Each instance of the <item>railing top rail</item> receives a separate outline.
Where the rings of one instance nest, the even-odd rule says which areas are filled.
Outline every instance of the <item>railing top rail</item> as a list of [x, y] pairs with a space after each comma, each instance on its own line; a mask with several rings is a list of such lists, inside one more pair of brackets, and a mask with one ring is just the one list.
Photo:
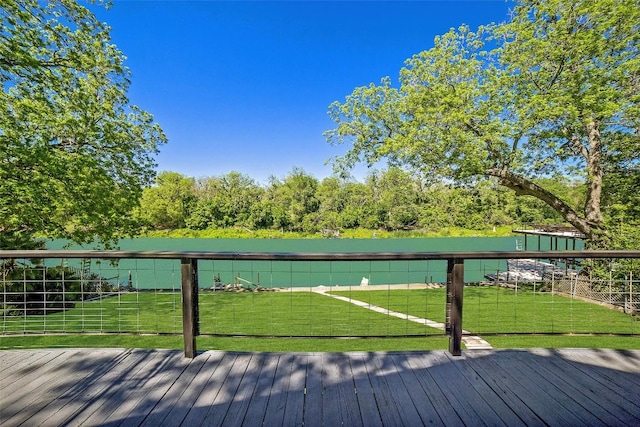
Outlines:
[[255, 261], [259, 260], [276, 261], [378, 261], [411, 260], [490, 259], [544, 259], [557, 258], [561, 259], [628, 258], [640, 258], [640, 250], [605, 250], [537, 251], [465, 251], [443, 252], [333, 252], [311, 253], [275, 252], [225, 252], [203, 251], [134, 251], [108, 250], [0, 250], [0, 259], [9, 259], [82, 258], [105, 259], [189, 259]]

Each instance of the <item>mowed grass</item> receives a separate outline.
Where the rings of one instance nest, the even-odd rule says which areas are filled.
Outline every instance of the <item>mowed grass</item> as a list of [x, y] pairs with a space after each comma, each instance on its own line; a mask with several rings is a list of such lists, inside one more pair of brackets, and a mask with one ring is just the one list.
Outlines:
[[[601, 305], [559, 295], [498, 287], [475, 287], [469, 286], [464, 288], [463, 319], [463, 328], [473, 333], [482, 334], [640, 334], [640, 322], [638, 318]], [[439, 322], [445, 322], [446, 289], [442, 288], [436, 289], [406, 290], [375, 290], [367, 291], [355, 290], [332, 292], [332, 294], [340, 295], [392, 310]]]
[[[379, 313], [309, 291], [299, 292], [202, 292], [199, 299], [200, 333], [207, 335], [230, 335], [305, 337], [416, 336], [432, 334], [441, 335], [442, 331]], [[2, 329], [4, 333], [56, 332], [92, 332], [97, 333], [128, 332], [146, 334], [182, 334], [182, 318], [181, 297], [179, 293], [159, 292], [128, 293], [79, 304], [73, 309], [44, 316], [7, 317], [3, 318]]]
[[[197, 341], [197, 347], [198, 351], [207, 350], [278, 352], [336, 352], [359, 351], [408, 351], [443, 350], [448, 348], [448, 338], [440, 335], [418, 338], [375, 338], [353, 339], [285, 338], [249, 338], [198, 336]], [[37, 348], [135, 348], [168, 349], [182, 350], [184, 346], [183, 338], [179, 336], [153, 335], [109, 334], [97, 335], [54, 335], [0, 336], [0, 349]]]
[[[200, 292], [200, 328], [202, 336], [198, 337], [198, 348], [246, 351], [370, 351], [447, 349], [448, 341], [441, 330], [430, 328], [308, 291], [298, 292]], [[637, 318], [603, 306], [557, 295], [493, 287], [466, 287], [464, 291], [463, 328], [472, 333], [482, 335], [496, 348], [515, 348], [540, 347], [640, 348], [640, 323]], [[7, 335], [0, 338], [0, 348], [39, 347], [95, 347], [182, 348], [182, 318], [180, 294], [171, 292], [142, 292], [125, 294], [79, 304], [74, 309], [45, 316], [34, 316], [2, 319], [2, 332]], [[445, 289], [411, 290], [346, 290], [332, 293], [391, 310], [439, 322], [445, 322]], [[326, 337], [370, 337], [365, 339], [323, 339]], [[67, 332], [82, 332], [86, 335], [56, 335]], [[30, 333], [44, 333], [49, 335], [22, 335]]]
[[237, 293], [221, 292], [205, 293], [200, 296], [200, 323], [201, 333], [209, 334], [252, 335], [298, 337], [338, 337], [383, 336], [442, 334], [442, 331], [412, 322], [392, 317], [309, 291], [288, 292], [249, 292]]
[[75, 308], [46, 315], [35, 315], [12, 317], [3, 317], [2, 322], [2, 330], [5, 334], [42, 332], [53, 333], [78, 332], [89, 333], [129, 332], [140, 333], [182, 333], [181, 293], [165, 292], [134, 292], [109, 296], [95, 300], [76, 303]]
[[463, 309], [463, 322], [465, 329], [481, 333], [596, 334], [640, 334], [640, 322], [638, 318], [609, 307], [566, 296], [522, 290], [517, 291], [498, 287], [485, 288], [471, 287], [465, 289], [465, 305]]

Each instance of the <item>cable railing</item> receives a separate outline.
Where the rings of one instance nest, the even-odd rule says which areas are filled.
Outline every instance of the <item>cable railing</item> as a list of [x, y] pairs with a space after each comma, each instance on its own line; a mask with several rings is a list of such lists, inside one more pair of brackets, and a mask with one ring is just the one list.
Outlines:
[[571, 334], [640, 335], [640, 323], [637, 316], [640, 305], [640, 272], [629, 270], [626, 276], [590, 277], [580, 273], [577, 263], [587, 260], [607, 261], [640, 258], [640, 251], [566, 251], [319, 253], [148, 251], [0, 251], [2, 325], [0, 331], [3, 335], [65, 333], [182, 334], [186, 357], [195, 357], [198, 335], [221, 336], [323, 338], [366, 337], [449, 337], [449, 352], [460, 355], [464, 337], [518, 334]]

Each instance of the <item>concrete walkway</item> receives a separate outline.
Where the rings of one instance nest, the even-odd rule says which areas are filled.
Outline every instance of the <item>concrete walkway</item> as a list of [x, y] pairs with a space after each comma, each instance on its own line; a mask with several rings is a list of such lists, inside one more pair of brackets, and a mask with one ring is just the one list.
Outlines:
[[[437, 322], [427, 319], [418, 317], [404, 313], [393, 311], [386, 308], [377, 306], [358, 300], [341, 296], [329, 294], [327, 290], [315, 288], [313, 292], [349, 303], [372, 311], [410, 321], [426, 326], [445, 331], [446, 325], [443, 323]], [[478, 336], [471, 335], [470, 332], [463, 330], [463, 335], [462, 339], [467, 349], [491, 349], [493, 348], [490, 343]]]

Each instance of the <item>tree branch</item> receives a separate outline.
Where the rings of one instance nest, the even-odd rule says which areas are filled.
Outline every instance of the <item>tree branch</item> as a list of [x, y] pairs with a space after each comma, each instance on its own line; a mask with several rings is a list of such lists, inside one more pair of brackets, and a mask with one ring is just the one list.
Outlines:
[[52, 60], [43, 60], [23, 61], [17, 60], [10, 58], [4, 57], [0, 57], [0, 64], [4, 67], [8, 67], [12, 68], [16, 67], [33, 68], [33, 67], [48, 68], [58, 67], [73, 68], [69, 64], [70, 60], [66, 58], [56, 58]]
[[503, 157], [494, 147], [490, 139], [488, 138], [484, 138], [485, 134], [479, 130], [472, 122], [464, 122], [464, 126], [474, 134], [477, 138], [482, 138], [489, 152], [495, 160], [499, 159], [503, 161]]
[[485, 174], [498, 178], [500, 184], [515, 191], [517, 195], [527, 195], [532, 196], [542, 201], [559, 213], [565, 220], [574, 226], [588, 238], [591, 238], [595, 233], [599, 231], [599, 224], [593, 223], [579, 216], [577, 212], [566, 203], [550, 192], [530, 181], [505, 169], [490, 169], [485, 171]]

